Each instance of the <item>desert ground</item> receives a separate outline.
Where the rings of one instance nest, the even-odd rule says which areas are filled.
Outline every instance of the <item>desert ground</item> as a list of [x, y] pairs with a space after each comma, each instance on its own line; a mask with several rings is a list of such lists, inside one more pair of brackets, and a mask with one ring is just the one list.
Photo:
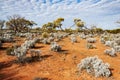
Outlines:
[[[62, 51], [58, 52], [51, 51], [50, 49], [50, 45], [46, 44], [38, 43], [36, 44], [34, 49], [38, 49], [41, 50], [41, 58], [40, 60], [27, 63], [23, 64], [19, 64], [15, 62], [16, 58], [17, 57], [13, 56], [6, 55], [6, 49], [14, 44], [15, 43], [3, 43], [3, 46], [1, 50], [0, 48], [0, 80], [120, 80], [120, 54], [116, 54], [118, 55], [116, 57], [112, 57], [104, 54], [104, 50], [110, 48], [106, 46], [99, 41], [99, 37], [96, 37], [97, 41], [95, 44], [97, 48], [95, 49], [87, 49], [86, 46], [86, 40], [82, 39], [79, 37], [77, 37], [77, 43], [71, 43], [69, 39], [69, 37], [67, 37], [58, 42], [62, 47]], [[97, 78], [92, 75], [87, 73], [86, 71], [81, 71], [83, 72], [79, 73], [77, 68], [77, 64], [80, 63], [81, 59], [85, 58], [89, 56], [94, 56], [96, 55], [105, 62], [109, 63], [110, 65], [110, 69], [112, 72], [112, 76], [108, 78], [102, 77]], [[19, 45], [23, 43], [24, 42], [24, 38], [18, 38], [17, 36], [16, 40]], [[30, 55], [28, 50], [27, 55], [29, 59], [29, 57]]]

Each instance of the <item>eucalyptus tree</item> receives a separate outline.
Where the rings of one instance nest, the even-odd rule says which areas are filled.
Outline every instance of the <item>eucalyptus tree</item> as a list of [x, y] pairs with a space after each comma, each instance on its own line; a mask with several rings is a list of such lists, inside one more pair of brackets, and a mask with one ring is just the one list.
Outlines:
[[20, 16], [21, 15], [15, 15], [11, 16], [8, 16], [8, 21], [6, 22], [6, 26], [7, 28], [15, 31], [16, 32], [14, 33], [23, 31], [27, 31], [31, 28], [30, 27], [36, 24], [34, 21], [30, 21], [26, 19], [25, 18]]
[[43, 25], [42, 28], [43, 31], [47, 31], [48, 33], [48, 31], [52, 32], [54, 28], [53, 26], [55, 25], [51, 22], [47, 22], [49, 23]]
[[43, 31], [53, 31], [57, 29], [55, 28], [60, 28], [63, 32], [62, 26], [61, 28], [62, 24], [63, 20], [64, 22], [64, 18], [59, 18], [57, 19], [52, 22], [48, 22], [48, 23], [43, 25], [42, 28]]
[[70, 27], [70, 29], [75, 26], [77, 26], [77, 28], [82, 29], [83, 27], [87, 29], [87, 27], [85, 27], [85, 22], [84, 22], [80, 19], [79, 18], [75, 18], [74, 20], [74, 24]]
[[81, 19], [77, 18], [73, 20], [75, 21], [74, 22], [77, 27], [81, 29], [84, 27], [86, 26], [84, 26], [85, 24]]
[[54, 21], [53, 22], [54, 26], [52, 27], [56, 28], [60, 28], [63, 32], [62, 26], [61, 28], [62, 24], [63, 20], [64, 22], [64, 18], [59, 18]]

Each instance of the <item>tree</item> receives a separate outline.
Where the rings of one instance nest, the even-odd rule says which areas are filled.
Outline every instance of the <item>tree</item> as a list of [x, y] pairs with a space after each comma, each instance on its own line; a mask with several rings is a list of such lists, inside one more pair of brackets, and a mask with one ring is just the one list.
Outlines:
[[60, 18], [56, 19], [56, 20], [52, 22], [48, 22], [48, 23], [43, 25], [42, 27], [43, 31], [53, 31], [57, 28], [60, 28], [63, 32], [62, 26], [61, 28], [62, 24], [62, 21], [64, 21], [64, 18]]
[[84, 28], [83, 27], [87, 29], [89, 28], [85, 27], [85, 23], [80, 19], [79, 18], [75, 18], [74, 21], [74, 23], [70, 28], [76, 25], [77, 26], [77, 30]]
[[4, 26], [5, 20], [0, 20], [0, 30], [2, 30]]
[[62, 26], [61, 28], [62, 24], [63, 20], [64, 22], [64, 18], [60, 18], [56, 19], [53, 23], [54, 24], [53, 28], [60, 28], [63, 32]]
[[54, 28], [53, 26], [55, 25], [51, 22], [47, 22], [49, 23], [43, 25], [42, 28], [43, 31], [47, 31], [48, 33], [48, 31], [52, 32]]
[[6, 23], [7, 28], [15, 31], [15, 34], [17, 32], [26, 31], [27, 29], [27, 31], [31, 28], [28, 28], [36, 24], [34, 21], [30, 21], [26, 19], [25, 18], [20, 16], [21, 15], [12, 15], [14, 16], [10, 16], [9, 15], [8, 20]]
[[96, 28], [96, 32], [100, 34], [104, 32], [105, 31], [101, 28]]
[[77, 27], [81, 29], [84, 27], [84, 22], [80, 19], [76, 19], [78, 18], [74, 19], [74, 22]]

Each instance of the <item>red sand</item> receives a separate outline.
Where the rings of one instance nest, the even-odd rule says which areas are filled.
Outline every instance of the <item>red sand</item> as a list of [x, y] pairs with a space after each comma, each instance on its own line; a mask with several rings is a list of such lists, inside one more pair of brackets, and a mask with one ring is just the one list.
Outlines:
[[[100, 43], [99, 39], [96, 44], [97, 48], [98, 49], [89, 49], [89, 51], [86, 47], [86, 40], [83, 40], [78, 37], [78, 42], [73, 44], [70, 42], [69, 38], [66, 38], [59, 42], [59, 43], [62, 47], [62, 50], [64, 50], [60, 53], [58, 53], [50, 51], [50, 45], [47, 45], [39, 43], [36, 44], [36, 49], [38, 49], [42, 50], [42, 53], [43, 59], [40, 61], [35, 62], [23, 65], [20, 65], [13, 62], [16, 58], [15, 57], [6, 55], [6, 48], [12, 45], [12, 43], [4, 43], [3, 47], [4, 48], [0, 50], [0, 80], [32, 80], [36, 77], [44, 78], [48, 78], [48, 80], [120, 80], [120, 54], [117, 55], [117, 57], [111, 57], [107, 55], [104, 54], [104, 50], [109, 47], [107, 47]], [[79, 74], [77, 70], [77, 65], [80, 61], [82, 59], [88, 56], [93, 56], [95, 55], [99, 55], [97, 56], [105, 62], [107, 62], [110, 64], [110, 68], [113, 74], [114, 75], [109, 78], [105, 78], [101, 77], [100, 78], [96, 78], [93, 76], [89, 74], [84, 71], [83, 72]], [[19, 44], [25, 41], [18, 41]], [[60, 54], [62, 53], [67, 53], [65, 54]]]

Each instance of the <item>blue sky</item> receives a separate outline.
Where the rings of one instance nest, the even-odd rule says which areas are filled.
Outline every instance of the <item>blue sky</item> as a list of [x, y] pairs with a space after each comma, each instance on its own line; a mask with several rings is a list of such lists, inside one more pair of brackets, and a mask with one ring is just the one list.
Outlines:
[[120, 0], [0, 0], [0, 19], [5, 20], [7, 20], [7, 16], [10, 16], [15, 14], [19, 14], [24, 17], [30, 20], [36, 21], [35, 22], [39, 25], [37, 26], [41, 26], [46, 23], [54, 20], [57, 18], [61, 17], [65, 18], [65, 21], [63, 23], [63, 27], [66, 28], [72, 25], [73, 23], [73, 19], [76, 18], [80, 18], [85, 22], [87, 27], [90, 27], [91, 25], [95, 25], [104, 29], [114, 29], [120, 27], [120, 25], [116, 23], [114, 23], [118, 20], [120, 20]]

